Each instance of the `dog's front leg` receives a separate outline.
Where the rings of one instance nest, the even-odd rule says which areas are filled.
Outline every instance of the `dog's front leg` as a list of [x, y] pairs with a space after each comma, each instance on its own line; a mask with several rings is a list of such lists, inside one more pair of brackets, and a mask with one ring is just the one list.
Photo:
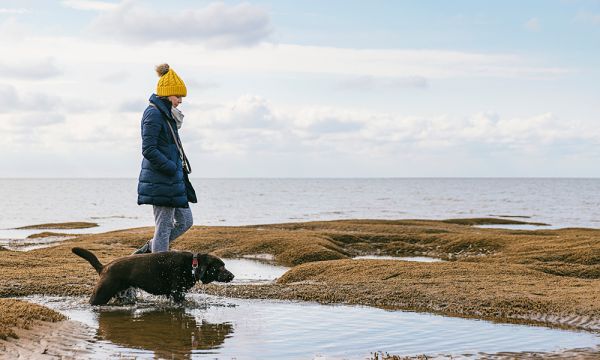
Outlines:
[[176, 303], [182, 303], [185, 299], [185, 292], [179, 291], [172, 291], [169, 295], [170, 298]]
[[125, 289], [109, 281], [100, 281], [97, 285], [90, 299], [90, 305], [102, 305], [107, 304], [110, 299], [117, 293]]

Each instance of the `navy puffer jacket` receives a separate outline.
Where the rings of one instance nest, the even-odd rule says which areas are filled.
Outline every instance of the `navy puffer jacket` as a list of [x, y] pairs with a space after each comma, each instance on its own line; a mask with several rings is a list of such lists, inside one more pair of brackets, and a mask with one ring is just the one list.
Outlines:
[[171, 104], [168, 100], [164, 100], [153, 94], [149, 100], [154, 106], [149, 105], [144, 112], [141, 125], [142, 141], [142, 151], [143, 157], [138, 185], [138, 204], [148, 204], [171, 207], [188, 208], [188, 200], [184, 178], [182, 162], [178, 152], [177, 146], [166, 121], [170, 122], [177, 137], [179, 136], [177, 130], [176, 123], [171, 114]]

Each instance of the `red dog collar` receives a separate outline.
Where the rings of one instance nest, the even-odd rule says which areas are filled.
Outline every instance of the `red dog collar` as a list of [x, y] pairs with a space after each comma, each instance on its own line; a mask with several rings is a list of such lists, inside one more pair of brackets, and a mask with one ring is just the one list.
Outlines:
[[192, 265], [192, 274], [195, 279], [196, 276], [196, 270], [198, 267], [198, 254], [194, 254], [193, 256]]

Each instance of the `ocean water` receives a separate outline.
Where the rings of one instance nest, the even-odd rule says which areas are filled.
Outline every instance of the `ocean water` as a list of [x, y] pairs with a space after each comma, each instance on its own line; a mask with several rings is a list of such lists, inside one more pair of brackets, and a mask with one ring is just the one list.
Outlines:
[[[195, 224], [210, 225], [237, 225], [361, 218], [384, 219], [407, 219], [411, 218], [434, 219], [501, 216], [513, 216], [518, 220], [549, 223], [552, 227], [600, 227], [600, 179], [528, 178], [369, 178], [347, 179], [282, 179], [278, 178], [226, 179], [192, 178], [200, 200], [192, 206]], [[100, 227], [70, 232], [78, 233], [103, 231], [153, 225], [151, 206], [137, 206], [137, 179], [0, 179], [0, 239], [22, 239], [38, 230], [14, 230], [15, 227], [50, 222], [86, 221], [99, 223]]]

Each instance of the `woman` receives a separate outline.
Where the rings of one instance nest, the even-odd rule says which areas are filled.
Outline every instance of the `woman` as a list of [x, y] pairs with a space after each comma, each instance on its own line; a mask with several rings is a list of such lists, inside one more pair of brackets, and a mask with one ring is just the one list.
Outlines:
[[196, 195], [187, 175], [191, 172], [191, 168], [183, 150], [178, 132], [183, 122], [183, 115], [177, 107], [182, 103], [182, 98], [187, 95], [186, 86], [179, 76], [166, 63], [156, 66], [156, 71], [160, 78], [157, 85], [156, 94], [152, 94], [149, 100], [149, 105], [144, 112], [141, 125], [142, 143], [142, 153], [143, 157], [138, 186], [138, 204], [152, 204], [156, 227], [153, 239], [134, 253], [158, 252], [168, 251], [170, 242], [177, 238], [189, 229], [193, 223], [192, 213], [188, 202], [196, 202]]

